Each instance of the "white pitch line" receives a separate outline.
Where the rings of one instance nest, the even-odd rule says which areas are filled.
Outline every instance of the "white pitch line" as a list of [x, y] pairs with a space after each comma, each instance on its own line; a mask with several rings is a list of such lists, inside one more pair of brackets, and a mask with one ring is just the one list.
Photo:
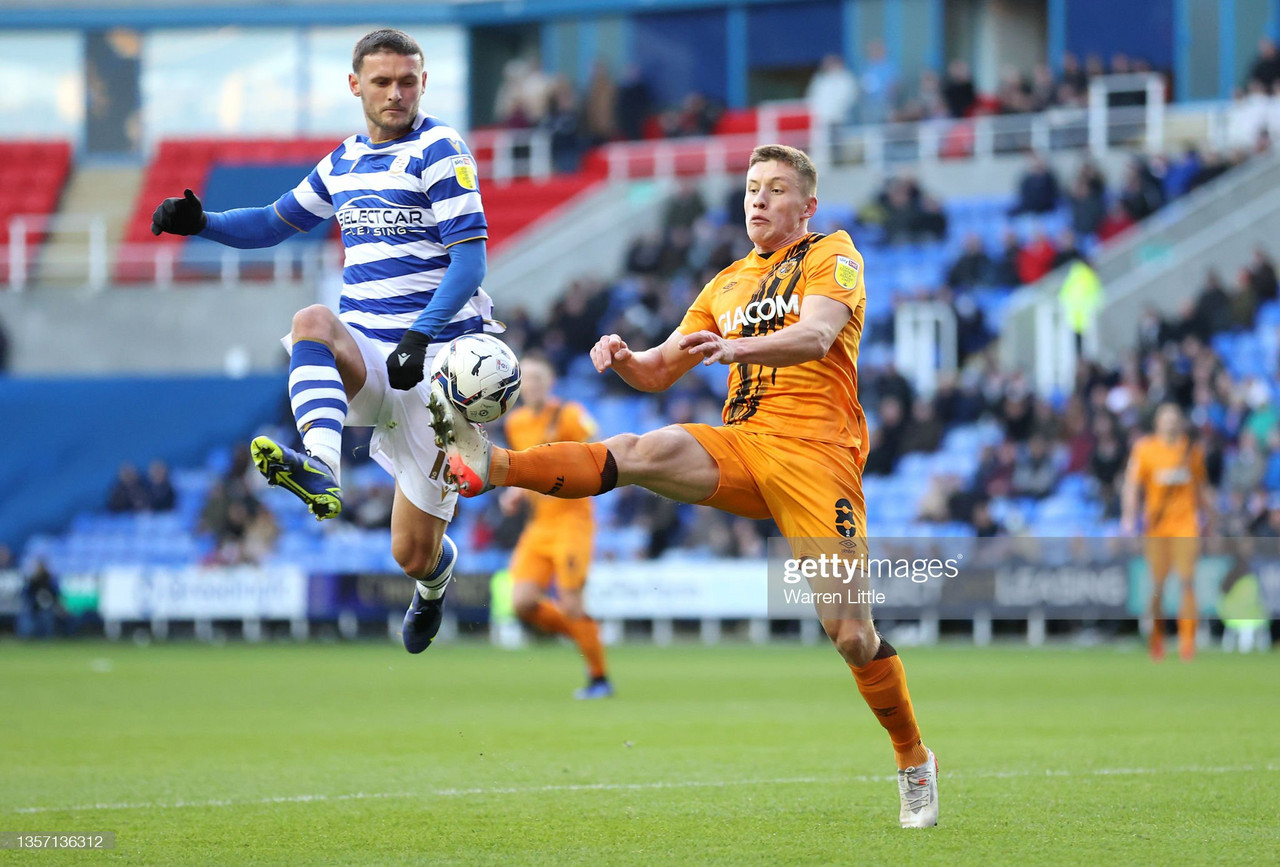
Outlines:
[[[532, 786], [453, 788], [428, 790], [417, 792], [350, 793], [333, 795], [311, 794], [245, 799], [217, 799], [197, 801], [100, 803], [69, 806], [37, 806], [14, 808], [9, 811], [15, 814], [34, 814], [54, 812], [81, 812], [115, 810], [207, 808], [280, 804], [337, 802], [361, 800], [468, 797], [473, 796], [542, 794], [599, 791], [632, 791], [691, 788], [731, 788], [755, 786], [894, 782], [894, 775], [851, 775], [839, 777], [802, 777], [771, 779], [704, 781], [662, 781], [631, 783], [597, 783]], [[1280, 772], [1280, 765], [1194, 766], [1167, 768], [1139, 767], [1073, 770], [999, 770], [941, 773], [941, 781], [958, 780], [1046, 777], [1054, 778], [1181, 774], [1215, 775], [1261, 771]]]

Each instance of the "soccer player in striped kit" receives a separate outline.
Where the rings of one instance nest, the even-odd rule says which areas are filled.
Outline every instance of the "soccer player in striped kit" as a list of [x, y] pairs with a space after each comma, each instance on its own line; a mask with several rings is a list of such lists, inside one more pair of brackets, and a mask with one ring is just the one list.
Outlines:
[[255, 464], [269, 482], [295, 493], [321, 521], [341, 512], [340, 451], [343, 425], [373, 426], [372, 454], [396, 481], [392, 523], [392, 552], [399, 565], [417, 586], [404, 622], [403, 641], [410, 654], [425, 650], [439, 630], [444, 595], [458, 552], [444, 530], [454, 511], [456, 493], [444, 478], [445, 457], [432, 438], [425, 371], [437, 349], [457, 336], [485, 330], [493, 304], [480, 286], [486, 271], [486, 226], [473, 158], [456, 130], [418, 110], [426, 77], [422, 49], [407, 33], [383, 28], [365, 35], [355, 46], [349, 88], [362, 104], [368, 133], [344, 139], [298, 186], [267, 207], [205, 213], [193, 192], [165, 200], [154, 212], [152, 231], [201, 236], [239, 249], [271, 246], [336, 216], [346, 250], [339, 313], [318, 304], [296, 312], [287, 342], [291, 355], [289, 392], [305, 454], [260, 435], [250, 443]]

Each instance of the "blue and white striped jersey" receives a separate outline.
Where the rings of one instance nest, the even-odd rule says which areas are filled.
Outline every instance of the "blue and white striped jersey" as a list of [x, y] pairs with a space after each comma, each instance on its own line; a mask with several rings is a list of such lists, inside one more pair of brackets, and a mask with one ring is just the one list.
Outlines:
[[[448, 247], [462, 241], [488, 237], [474, 160], [457, 131], [431, 116], [420, 114], [411, 133], [386, 143], [372, 143], [367, 135], [355, 135], [345, 140], [294, 189], [275, 204], [281, 219], [305, 232], [334, 215], [341, 226], [345, 258], [339, 316], [346, 324], [384, 345], [389, 353], [429, 303], [449, 264]], [[435, 338], [440, 344], [466, 333], [480, 332], [492, 311], [491, 298], [480, 288]]]

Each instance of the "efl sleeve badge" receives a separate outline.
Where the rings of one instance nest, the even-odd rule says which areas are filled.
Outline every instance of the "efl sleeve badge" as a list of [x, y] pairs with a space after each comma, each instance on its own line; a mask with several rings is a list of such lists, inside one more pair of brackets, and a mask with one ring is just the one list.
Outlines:
[[857, 287], [859, 274], [859, 264], [849, 256], [838, 255], [835, 271], [835, 279], [838, 285], [851, 291]]
[[452, 158], [455, 177], [458, 183], [462, 188], [473, 191], [478, 189], [478, 185], [475, 166], [470, 157], [466, 156], [458, 156]]

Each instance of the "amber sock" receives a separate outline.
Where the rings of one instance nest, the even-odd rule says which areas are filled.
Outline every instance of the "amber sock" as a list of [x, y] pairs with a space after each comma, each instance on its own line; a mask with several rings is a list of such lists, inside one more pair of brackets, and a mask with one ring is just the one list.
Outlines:
[[1194, 592], [1190, 587], [1185, 587], [1182, 596], [1177, 626], [1180, 653], [1183, 658], [1189, 658], [1195, 651], [1198, 622]]
[[579, 619], [567, 620], [570, 636], [576, 643], [587, 664], [589, 674], [592, 679], [606, 677], [606, 669], [604, 652], [596, 622], [590, 618], [584, 617]]
[[1162, 656], [1164, 649], [1166, 624], [1162, 616], [1163, 606], [1163, 593], [1164, 585], [1162, 579], [1154, 587], [1149, 609], [1152, 620], [1151, 632], [1149, 636], [1149, 650], [1152, 655], [1157, 657]]
[[528, 623], [550, 634], [558, 634], [571, 635], [570, 626], [562, 611], [552, 602], [546, 599], [541, 599], [532, 613], [524, 619]]
[[495, 486], [519, 487], [561, 498], [582, 498], [607, 492], [617, 485], [618, 472], [613, 456], [602, 443], [557, 442], [519, 451], [494, 448], [488, 481]]
[[876, 658], [863, 667], [849, 666], [856, 680], [860, 693], [890, 736], [899, 769], [922, 766], [927, 760], [927, 751], [923, 744], [908, 690], [903, 666], [893, 647], [883, 640]]

